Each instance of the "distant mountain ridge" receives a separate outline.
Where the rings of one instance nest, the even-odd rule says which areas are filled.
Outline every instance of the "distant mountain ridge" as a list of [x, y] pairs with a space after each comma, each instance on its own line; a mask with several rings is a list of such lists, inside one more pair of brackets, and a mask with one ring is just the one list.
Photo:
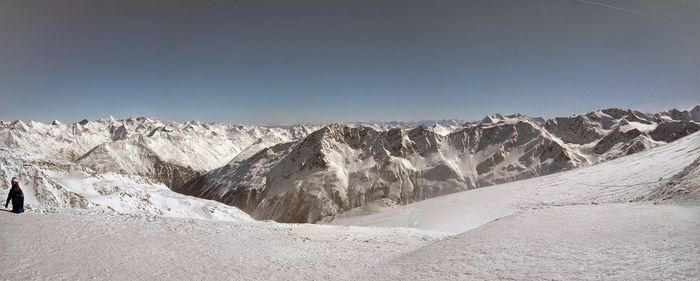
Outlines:
[[183, 183], [199, 174], [224, 165], [244, 151], [256, 148], [260, 149], [273, 144], [291, 141], [302, 137], [316, 129], [303, 126], [295, 126], [285, 128], [214, 123], [203, 123], [192, 121], [181, 123], [141, 117], [118, 120], [110, 117], [93, 121], [84, 120], [71, 124], [66, 124], [56, 121], [49, 125], [33, 121], [0, 122], [0, 146], [29, 153], [29, 157], [68, 160], [87, 166], [100, 173], [109, 172], [145, 176], [161, 181], [172, 187]]

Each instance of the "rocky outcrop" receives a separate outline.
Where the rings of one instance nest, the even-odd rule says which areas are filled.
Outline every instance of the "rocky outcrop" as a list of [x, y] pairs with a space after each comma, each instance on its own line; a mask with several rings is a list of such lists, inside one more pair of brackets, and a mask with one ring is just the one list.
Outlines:
[[126, 140], [128, 136], [128, 133], [125, 125], [122, 124], [121, 126], [110, 126], [110, 130], [111, 138], [112, 141]]

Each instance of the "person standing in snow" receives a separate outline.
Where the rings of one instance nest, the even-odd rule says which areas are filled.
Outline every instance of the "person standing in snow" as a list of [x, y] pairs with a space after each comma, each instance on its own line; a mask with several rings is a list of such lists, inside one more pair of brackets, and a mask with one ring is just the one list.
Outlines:
[[23, 192], [20, 187], [17, 178], [13, 177], [11, 181], [12, 187], [9, 192], [8, 197], [6, 201], [5, 208], [7, 208], [10, 201], [12, 201], [12, 212], [16, 213], [20, 213], [24, 212], [23, 204], [24, 200]]

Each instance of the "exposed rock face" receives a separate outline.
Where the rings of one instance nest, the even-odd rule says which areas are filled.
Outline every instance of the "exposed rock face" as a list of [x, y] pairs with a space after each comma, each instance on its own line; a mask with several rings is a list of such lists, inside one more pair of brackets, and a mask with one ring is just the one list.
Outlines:
[[620, 143], [624, 143], [627, 144], [632, 142], [643, 133], [637, 129], [633, 129], [628, 131], [622, 131], [618, 128], [617, 128], [607, 135], [598, 142], [593, 149], [594, 152], [598, 154], [602, 154], [608, 151], [616, 145]]
[[154, 168], [154, 173], [149, 176], [171, 188], [177, 188], [183, 185], [193, 179], [201, 175], [202, 173], [193, 169], [189, 167], [178, 166], [178, 165], [166, 162], [158, 161], [160, 162], [155, 162]]
[[544, 125], [546, 129], [566, 143], [577, 144], [585, 146], [593, 144], [592, 153], [603, 159], [610, 159], [642, 151], [657, 145], [673, 141], [699, 130], [697, 121], [693, 121], [690, 112], [673, 110], [656, 114], [646, 114], [638, 111], [617, 109], [605, 109], [587, 114], [548, 120]]
[[700, 106], [697, 106], [690, 111], [680, 111], [676, 109], [668, 110], [670, 111], [660, 113], [659, 115], [668, 117], [671, 119], [678, 121], [693, 121], [700, 122]]
[[692, 122], [663, 122], [658, 125], [650, 134], [651, 138], [657, 141], [670, 142], [686, 136], [700, 130], [700, 124]]
[[579, 144], [589, 143], [600, 138], [604, 135], [603, 126], [602, 124], [599, 125], [595, 123], [598, 119], [582, 115], [571, 118], [567, 117], [560, 117], [550, 120], [545, 123], [545, 128], [550, 132], [558, 137], [565, 142]]
[[128, 136], [126, 126], [122, 125], [117, 127], [115, 126], [110, 126], [110, 130], [111, 136], [112, 141], [126, 140]]

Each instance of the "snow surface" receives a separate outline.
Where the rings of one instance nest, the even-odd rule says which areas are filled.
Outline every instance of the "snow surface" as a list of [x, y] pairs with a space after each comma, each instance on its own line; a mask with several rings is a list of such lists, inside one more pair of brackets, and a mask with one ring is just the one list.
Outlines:
[[335, 280], [341, 276], [358, 273], [381, 261], [396, 257], [427, 244], [443, 235], [415, 230], [307, 225], [287, 225], [272, 223], [253, 223], [249, 224], [208, 222], [197, 220], [164, 219], [152, 216], [129, 216], [121, 214], [101, 214], [62, 211], [55, 213], [28, 213], [17, 215], [0, 211], [0, 248], [3, 252], [0, 262], [0, 278], [6, 280], [237, 280]]
[[582, 205], [548, 208], [505, 218], [453, 237], [438, 241], [415, 251], [375, 266], [376, 270], [372, 270], [347, 278], [347, 280], [700, 280], [700, 207], [684, 207], [665, 205], [623, 203], [606, 205]]

